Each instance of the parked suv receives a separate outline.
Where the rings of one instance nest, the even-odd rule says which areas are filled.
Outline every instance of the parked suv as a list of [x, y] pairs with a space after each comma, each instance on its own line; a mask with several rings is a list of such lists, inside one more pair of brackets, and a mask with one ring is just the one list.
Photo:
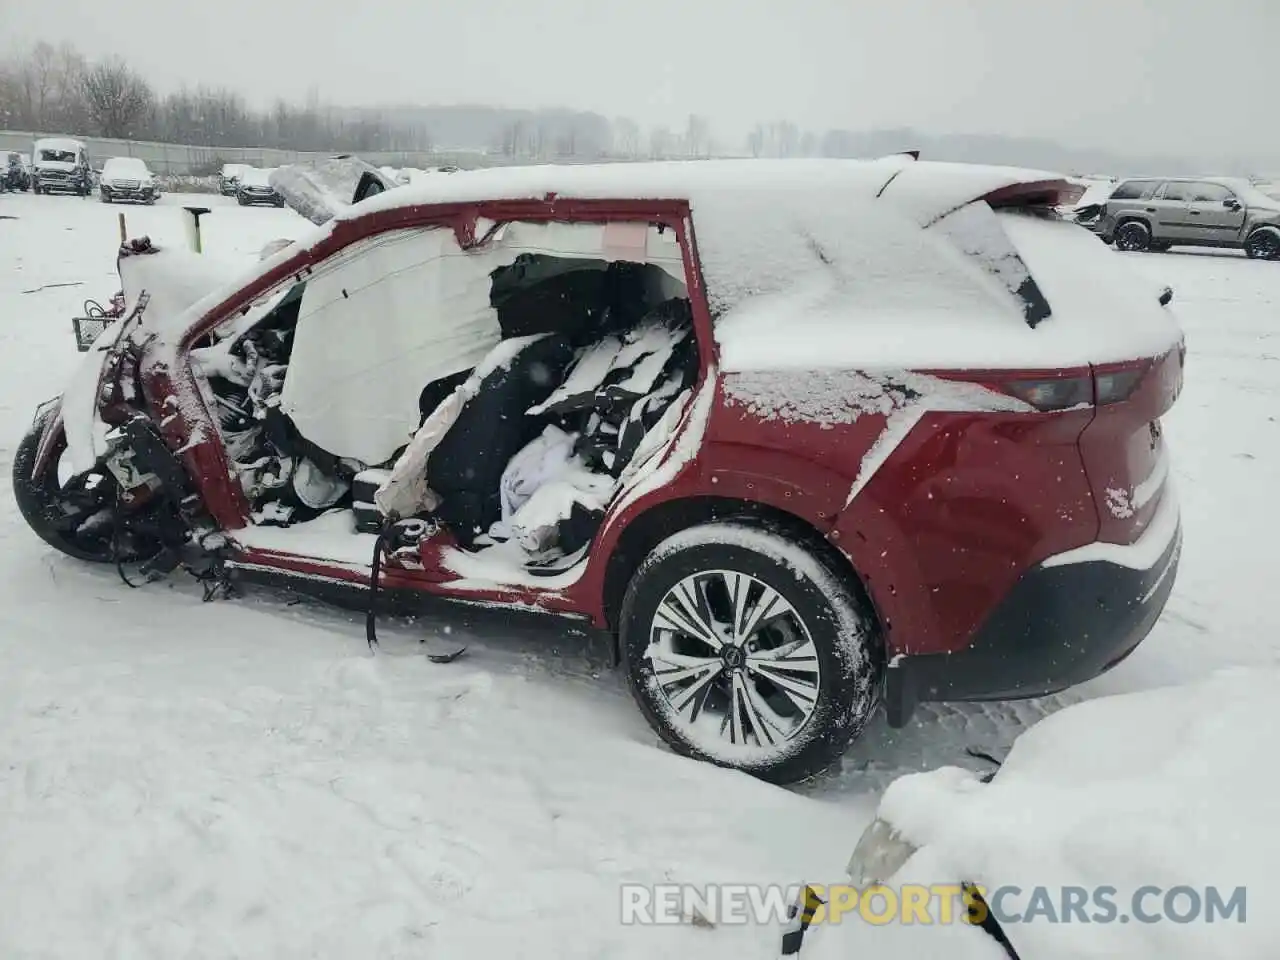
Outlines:
[[1077, 209], [1077, 219], [1122, 251], [1164, 251], [1175, 245], [1187, 245], [1243, 249], [1249, 257], [1280, 261], [1280, 199], [1269, 195], [1245, 179], [1228, 178], [1172, 179], [1126, 179], [1104, 202]]
[[380, 192], [366, 175], [335, 223], [273, 254], [248, 275], [218, 259], [134, 240], [117, 259], [127, 312], [104, 331], [59, 401], [41, 408], [13, 455], [16, 502], [35, 533], [60, 551], [85, 560], [173, 571], [181, 560], [213, 584], [224, 573], [359, 598], [372, 648], [379, 601], [456, 601], [458, 611], [536, 612], [612, 632], [640, 711], [673, 749], [786, 783], [833, 763], [885, 698], [890, 724], [904, 725], [916, 702], [1036, 697], [1091, 679], [1126, 657], [1152, 628], [1174, 584], [1182, 533], [1160, 421], [1182, 388], [1183, 334], [1157, 290], [1055, 209], [1079, 188], [1035, 172], [915, 161], [906, 156], [874, 161], [718, 161], [480, 170]]
[[159, 192], [154, 176], [142, 159], [131, 157], [113, 157], [105, 163], [99, 179], [100, 200], [105, 203], [123, 200], [139, 201], [150, 205], [155, 203]]
[[261, 204], [267, 204], [281, 208], [286, 204], [283, 198], [268, 181], [273, 169], [246, 168], [241, 173], [237, 182], [236, 191], [237, 202], [243, 206]]

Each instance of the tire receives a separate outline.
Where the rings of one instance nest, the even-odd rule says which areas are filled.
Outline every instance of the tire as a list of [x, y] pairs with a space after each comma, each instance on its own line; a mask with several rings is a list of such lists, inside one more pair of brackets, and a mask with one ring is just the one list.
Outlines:
[[[839, 758], [870, 717], [879, 699], [880, 657], [876, 650], [873, 620], [834, 571], [805, 547], [778, 533], [740, 521], [720, 521], [690, 528], [663, 541], [643, 562], [629, 584], [620, 616], [620, 636], [631, 692], [651, 727], [676, 753], [741, 770], [774, 784], [792, 784], [820, 773]], [[678, 619], [714, 622], [719, 653], [695, 631], [677, 626]], [[734, 620], [748, 627], [763, 607], [768, 627], [749, 630], [739, 645], [726, 641], [735, 634]], [[784, 669], [776, 650], [793, 646]], [[662, 664], [661, 675], [684, 674], [661, 683], [655, 661]], [[787, 679], [795, 695], [770, 678]], [[680, 594], [699, 601], [681, 606]]]
[[1151, 246], [1152, 239], [1149, 227], [1141, 221], [1135, 220], [1129, 220], [1118, 226], [1115, 233], [1115, 245], [1117, 250], [1129, 252], [1142, 252], [1148, 250]]
[[105, 191], [100, 191], [100, 198], [101, 202], [108, 204], [112, 203], [111, 197], [109, 193]]
[[248, 201], [243, 197], [238, 195], [237, 201], [240, 206], [248, 206]]
[[38, 195], [42, 194], [42, 188], [37, 185], [33, 185], [32, 190], [33, 194]]
[[1253, 230], [1245, 240], [1244, 249], [1247, 256], [1254, 259], [1271, 260], [1280, 260], [1280, 228], [1266, 226]]
[[[119, 561], [126, 562], [148, 559], [158, 551], [157, 545], [143, 543], [121, 544], [118, 552], [108, 531], [101, 536], [88, 537], [60, 528], [59, 521], [65, 515], [60, 506], [63, 488], [58, 479], [58, 467], [66, 449], [65, 434], [60, 431], [48, 463], [40, 477], [32, 474], [46, 416], [36, 421], [17, 447], [13, 459], [12, 477], [15, 499], [20, 512], [32, 531], [46, 543], [66, 555], [82, 561], [108, 563]], [[114, 500], [115, 483], [108, 473], [101, 480], [107, 485], [100, 494], [108, 501]]]

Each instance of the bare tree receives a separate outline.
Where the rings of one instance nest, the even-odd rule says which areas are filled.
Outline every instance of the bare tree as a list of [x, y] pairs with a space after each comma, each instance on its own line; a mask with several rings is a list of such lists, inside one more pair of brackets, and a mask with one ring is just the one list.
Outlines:
[[87, 129], [90, 120], [82, 92], [82, 81], [87, 68], [87, 63], [83, 55], [69, 43], [64, 42], [57, 48], [52, 79], [53, 94], [56, 101], [56, 123], [60, 129], [79, 132]]
[[639, 155], [641, 147], [641, 133], [639, 125], [629, 117], [619, 117], [614, 121], [613, 128], [615, 152], [629, 159], [635, 159]]
[[761, 123], [757, 123], [748, 136], [748, 147], [753, 157], [758, 158], [762, 156], [765, 152], [767, 143], [767, 138], [765, 126]]
[[137, 129], [151, 112], [154, 100], [150, 86], [118, 57], [96, 63], [84, 73], [81, 83], [84, 97], [91, 117], [102, 136], [110, 138], [126, 138], [139, 133]]
[[663, 159], [669, 155], [672, 141], [672, 134], [667, 126], [658, 126], [651, 129], [649, 140], [650, 157], [654, 159]]
[[53, 95], [56, 53], [53, 47], [44, 41], [35, 45], [20, 67], [19, 78], [23, 91], [26, 124], [33, 130], [44, 131], [50, 124], [50, 102]]
[[687, 155], [694, 157], [699, 157], [709, 153], [710, 139], [710, 124], [706, 117], [695, 114], [690, 114], [687, 120], [685, 138]]
[[24, 116], [22, 108], [23, 91], [18, 72], [5, 65], [0, 65], [0, 127], [11, 128], [23, 126]]

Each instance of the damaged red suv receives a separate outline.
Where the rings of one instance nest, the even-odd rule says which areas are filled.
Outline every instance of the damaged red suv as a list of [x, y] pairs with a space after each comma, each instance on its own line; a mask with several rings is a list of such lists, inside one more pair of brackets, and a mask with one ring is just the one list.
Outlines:
[[200, 255], [137, 243], [121, 250], [124, 314], [98, 338], [63, 396], [41, 408], [15, 459], [16, 499], [33, 530], [59, 550], [85, 560], [235, 573], [317, 592], [344, 587], [364, 598], [429, 599], [566, 616], [613, 632], [641, 712], [674, 749], [783, 783], [809, 777], [836, 760], [882, 700], [892, 724], [903, 724], [918, 701], [1020, 698], [1048, 694], [1096, 676], [1127, 656], [1151, 629], [1173, 586], [1182, 535], [1159, 422], [1182, 386], [1183, 337], [1166, 303], [1088, 232], [1054, 212], [1079, 189], [1037, 172], [921, 162], [906, 156], [874, 161], [755, 161], [492, 170], [453, 174], [359, 200], [237, 278]]

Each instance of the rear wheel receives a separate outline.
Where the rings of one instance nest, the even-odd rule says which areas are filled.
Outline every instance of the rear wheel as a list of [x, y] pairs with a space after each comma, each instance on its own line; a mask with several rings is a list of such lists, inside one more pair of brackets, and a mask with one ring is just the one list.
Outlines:
[[1254, 230], [1246, 239], [1244, 247], [1246, 254], [1251, 258], [1269, 260], [1280, 260], [1280, 228], [1266, 226]]
[[16, 502], [23, 517], [34, 532], [49, 545], [69, 556], [90, 562], [131, 562], [150, 558], [160, 551], [159, 542], [132, 532], [117, 533], [116, 516], [118, 485], [109, 472], [99, 468], [77, 475], [72, 474], [66, 459], [67, 443], [61, 428], [54, 439], [51, 453], [42, 469], [36, 473], [36, 457], [46, 417], [37, 420], [18, 446], [13, 459], [13, 485]]
[[652, 727], [677, 753], [739, 769], [774, 783], [791, 783], [813, 776], [838, 759], [872, 714], [878, 698], [879, 668], [871, 619], [837, 575], [812, 552], [780, 534], [738, 522], [718, 522], [691, 528], [667, 539], [652, 552], [633, 577], [622, 607], [621, 636], [632, 694]]
[[1118, 250], [1133, 252], [1147, 251], [1151, 246], [1151, 233], [1146, 224], [1140, 221], [1130, 220], [1120, 225], [1117, 229], [1115, 235], [1115, 245]]

